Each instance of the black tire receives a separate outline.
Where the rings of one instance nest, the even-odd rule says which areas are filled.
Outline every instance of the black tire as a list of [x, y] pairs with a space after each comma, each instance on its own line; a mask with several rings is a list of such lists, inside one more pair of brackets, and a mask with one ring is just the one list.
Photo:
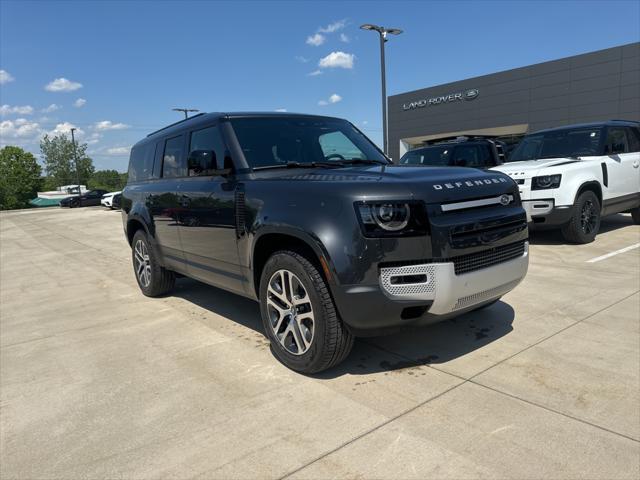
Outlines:
[[639, 223], [640, 225], [640, 207], [636, 208], [631, 210], [631, 216], [633, 220], [634, 224], [638, 225]]
[[[157, 260], [157, 254], [153, 245], [149, 240], [145, 231], [141, 229], [135, 233], [132, 243], [132, 261], [134, 269], [134, 274], [141, 290], [145, 296], [154, 297], [163, 295], [170, 291], [174, 286], [175, 282], [175, 273], [160, 266]], [[139, 241], [144, 247], [144, 251], [148, 257], [148, 283], [145, 283], [147, 279], [145, 275], [139, 276], [139, 262], [136, 255], [141, 252], [136, 250], [139, 245]]]
[[[271, 343], [271, 350], [279, 361], [292, 370], [307, 374], [316, 373], [330, 368], [342, 362], [349, 354], [353, 345], [354, 338], [339, 317], [325, 280], [317, 269], [307, 258], [293, 251], [280, 251], [273, 254], [267, 262], [262, 272], [260, 282], [260, 307], [265, 332]], [[273, 295], [269, 289], [270, 283], [278, 271], [285, 271], [293, 274], [304, 292], [305, 296], [312, 309], [313, 319], [313, 334], [308, 349], [302, 353], [295, 354], [286, 348], [276, 334], [272, 325], [272, 314], [276, 311], [266, 303], [268, 298], [273, 302]], [[280, 323], [285, 327], [295, 322], [289, 315], [288, 319]], [[288, 336], [285, 329], [284, 337]]]
[[601, 205], [595, 193], [591, 191], [585, 191], [579, 195], [575, 205], [574, 212], [569, 222], [562, 227], [562, 234], [565, 239], [570, 242], [580, 244], [585, 244], [593, 242], [599, 230], [601, 218]]

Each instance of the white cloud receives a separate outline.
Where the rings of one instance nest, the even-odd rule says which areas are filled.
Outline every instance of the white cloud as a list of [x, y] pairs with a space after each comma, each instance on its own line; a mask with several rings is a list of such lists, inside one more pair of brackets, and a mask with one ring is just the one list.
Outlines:
[[341, 42], [348, 43], [350, 42], [350, 38], [346, 35], [347, 34], [341, 33], [339, 37]]
[[287, 112], [287, 109], [285, 108], [279, 108], [274, 111], [276, 112]]
[[97, 132], [94, 132], [90, 134], [90, 135], [86, 140], [86, 144], [93, 145], [99, 143], [100, 139], [102, 138], [102, 134], [101, 134]]
[[315, 46], [319, 46], [326, 42], [326, 38], [322, 34], [318, 33], [315, 34], [307, 37], [306, 42], [309, 45]]
[[80, 89], [83, 85], [80, 83], [71, 81], [63, 77], [54, 79], [54, 80], [45, 86], [45, 90], [52, 92], [69, 92], [74, 91]]
[[75, 128], [74, 136], [77, 138], [84, 136], [84, 130], [78, 128], [73, 124], [69, 122], [63, 122], [57, 124], [54, 129], [48, 132], [49, 136], [66, 135], [71, 136], [71, 129]]
[[307, 58], [303, 56], [296, 56], [295, 59], [296, 60], [301, 63], [308, 63], [310, 60]]
[[340, 20], [332, 23], [323, 28], [319, 28], [318, 31], [324, 33], [333, 33], [342, 29], [346, 26], [346, 20]]
[[330, 104], [334, 104], [339, 102], [343, 99], [342, 98], [341, 96], [335, 93], [331, 95], [325, 101], [325, 99], [318, 101], [318, 105], [321, 106], [326, 106]]
[[109, 155], [118, 156], [122, 156], [129, 155], [131, 148], [132, 147], [114, 147], [106, 149], [106, 153]]
[[1, 69], [3, 70], [0, 70], [0, 85], [5, 84], [11, 82], [15, 80], [14, 77], [5, 70]]
[[13, 114], [28, 115], [32, 114], [34, 110], [31, 106], [27, 105], [21, 106], [12, 106], [5, 104], [0, 107], [0, 115], [4, 116], [7, 115]]
[[50, 104], [49, 106], [41, 110], [41, 112], [46, 113], [50, 113], [60, 109], [61, 108], [63, 108], [59, 105], [55, 104]]
[[347, 53], [340, 51], [335, 51], [337, 52], [332, 52], [328, 55], [320, 60], [318, 64], [320, 68], [339, 68], [352, 69], [353, 67], [355, 56], [354, 54]]
[[4, 144], [6, 139], [23, 139], [35, 137], [41, 133], [40, 125], [36, 122], [33, 122], [23, 118], [19, 118], [14, 121], [8, 120], [0, 122], [0, 141]]
[[113, 130], [120, 130], [129, 128], [129, 125], [122, 123], [114, 123], [108, 120], [96, 122], [93, 128], [100, 131]]
[[86, 99], [82, 98], [77, 98], [73, 104], [74, 107], [79, 108], [83, 107], [86, 103], [87, 102]]
[[317, 76], [322, 74], [323, 72], [320, 70], [316, 70], [306, 74], [309, 76]]

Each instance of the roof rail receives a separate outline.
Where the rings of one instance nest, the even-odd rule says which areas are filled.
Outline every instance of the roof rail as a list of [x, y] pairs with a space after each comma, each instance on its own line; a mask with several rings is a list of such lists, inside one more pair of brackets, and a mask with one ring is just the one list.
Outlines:
[[640, 124], [640, 121], [633, 120], [619, 119], [610, 119], [609, 121], [627, 122], [630, 123], [636, 123]]
[[433, 145], [441, 143], [450, 143], [463, 142], [477, 140], [491, 140], [497, 137], [494, 135], [459, 135], [456, 136], [440, 138], [429, 140], [424, 143], [427, 145]]
[[164, 130], [168, 129], [174, 126], [178, 125], [187, 121], [203, 115], [206, 113], [202, 112], [182, 120], [173, 123], [162, 128], [152, 132], [147, 135], [147, 137], [149, 137]]

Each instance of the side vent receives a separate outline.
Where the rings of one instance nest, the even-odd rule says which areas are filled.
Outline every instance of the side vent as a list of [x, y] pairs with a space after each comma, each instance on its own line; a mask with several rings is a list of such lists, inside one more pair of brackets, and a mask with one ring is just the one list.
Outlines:
[[245, 196], [244, 187], [240, 185], [236, 188], [235, 193], [235, 221], [236, 235], [238, 239], [245, 235], [246, 231], [246, 214]]
[[602, 162], [601, 165], [603, 177], [603, 183], [605, 187], [608, 187], [608, 171], [606, 163]]

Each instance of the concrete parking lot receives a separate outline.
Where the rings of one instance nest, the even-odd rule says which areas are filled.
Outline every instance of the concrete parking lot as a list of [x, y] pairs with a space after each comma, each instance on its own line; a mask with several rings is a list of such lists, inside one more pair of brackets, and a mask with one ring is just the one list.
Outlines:
[[593, 245], [565, 245], [556, 233], [533, 234], [529, 275], [518, 288], [489, 309], [423, 329], [385, 337], [358, 340], [349, 358], [341, 367], [311, 378], [291, 372], [276, 362], [262, 333], [257, 304], [189, 279], [181, 279], [173, 295], [158, 300], [141, 296], [134, 278], [118, 212], [89, 208], [69, 210], [34, 210], [0, 214], [0, 321], [0, 477], [4, 479], [67, 478], [564, 478], [638, 478], [640, 474], [640, 249], [589, 261], [640, 242], [640, 230], [626, 214], [609, 218]]

